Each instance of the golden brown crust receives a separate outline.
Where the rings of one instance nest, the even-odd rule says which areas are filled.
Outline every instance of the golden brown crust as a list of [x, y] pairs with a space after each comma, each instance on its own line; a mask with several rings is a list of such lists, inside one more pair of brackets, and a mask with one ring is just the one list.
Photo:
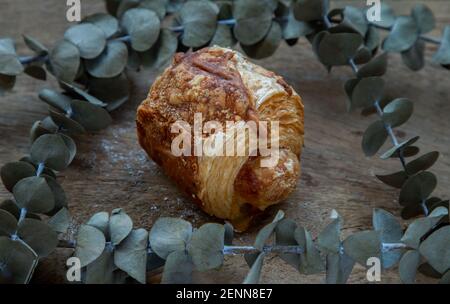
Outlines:
[[[254, 210], [261, 210], [286, 198], [294, 188], [300, 171], [299, 159], [303, 143], [303, 107], [300, 97], [277, 75], [249, 62], [238, 53], [228, 49], [213, 47], [185, 54], [176, 54], [172, 65], [155, 81], [146, 100], [139, 106], [137, 114], [137, 129], [139, 142], [153, 160], [161, 166], [166, 173], [208, 213], [229, 220], [244, 230]], [[275, 166], [268, 168], [261, 168], [260, 163], [264, 156], [228, 156], [224, 157], [212, 156], [174, 156], [171, 152], [171, 143], [178, 134], [171, 132], [171, 126], [180, 119], [194, 125], [194, 113], [202, 113], [203, 123], [214, 120], [224, 125], [228, 121], [241, 122], [256, 121], [280, 121], [280, 158]], [[215, 135], [202, 134], [205, 140], [213, 140]], [[237, 132], [247, 132], [239, 124], [236, 127]], [[248, 142], [239, 143], [247, 146]]]

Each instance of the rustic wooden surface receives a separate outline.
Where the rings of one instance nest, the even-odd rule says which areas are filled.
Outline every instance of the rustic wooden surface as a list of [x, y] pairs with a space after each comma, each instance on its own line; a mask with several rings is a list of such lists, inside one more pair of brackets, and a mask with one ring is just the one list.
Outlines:
[[[345, 220], [344, 235], [371, 227], [372, 208], [381, 207], [399, 216], [400, 209], [396, 200], [399, 193], [377, 181], [374, 174], [392, 172], [400, 168], [399, 162], [364, 157], [360, 147], [362, 133], [374, 118], [361, 117], [358, 113], [347, 113], [343, 84], [352, 74], [349, 68], [338, 68], [329, 75], [315, 58], [308, 43], [303, 39], [300, 44], [292, 48], [282, 45], [274, 57], [258, 62], [263, 66], [278, 73], [300, 93], [305, 103], [306, 136], [302, 164], [303, 173], [296, 191], [279, 207], [291, 218], [311, 230], [314, 236], [326, 225], [331, 209], [337, 209]], [[69, 169], [58, 175], [69, 198], [70, 211], [74, 217], [74, 225], [84, 221], [95, 212], [122, 207], [132, 216], [136, 227], [150, 228], [153, 222], [160, 216], [180, 217], [193, 222], [196, 226], [215, 219], [207, 216], [192, 204], [164, 175], [139, 147], [136, 139], [134, 118], [136, 108], [145, 95], [155, 76], [151, 71], [132, 75], [132, 98], [124, 107], [113, 113], [114, 124], [105, 131], [76, 138], [79, 153]], [[420, 146], [424, 152], [438, 150], [443, 154], [433, 169], [440, 181], [435, 194], [448, 198], [450, 129], [450, 74], [430, 61], [430, 54], [436, 48], [430, 45], [427, 51], [427, 67], [419, 72], [411, 72], [402, 64], [399, 55], [390, 55], [390, 68], [386, 77], [388, 95], [394, 97], [408, 97], [415, 102], [415, 112], [411, 120], [396, 133], [400, 139], [421, 135]], [[0, 164], [17, 160], [29, 151], [28, 133], [32, 123], [46, 115], [46, 105], [38, 100], [37, 93], [42, 88], [57, 88], [54, 81], [43, 82], [21, 75], [13, 92], [0, 98]], [[30, 54], [21, 39], [21, 34], [26, 33], [50, 46], [61, 37], [68, 23], [65, 19], [65, 1], [49, 0], [1, 0], [0, 5], [0, 36], [14, 37], [20, 54]], [[324, 275], [302, 276], [278, 259], [269, 257], [263, 269], [262, 283], [323, 283]], [[241, 282], [248, 269], [242, 256], [228, 257], [221, 270], [195, 276], [198, 282]], [[50, 257], [43, 261], [34, 278], [35, 282], [64, 282], [64, 261], [71, 254], [71, 250], [59, 250]], [[450, 1], [426, 1], [436, 14], [438, 30], [450, 23]], [[249, 244], [253, 241], [256, 229], [261, 227], [274, 213], [274, 209], [250, 231], [238, 236], [238, 242]], [[103, 1], [82, 1], [82, 15], [104, 10]], [[408, 13], [415, 1], [390, 1], [399, 13]], [[357, 266], [351, 277], [351, 283], [366, 283], [364, 268]], [[397, 269], [382, 273], [382, 283], [398, 282]], [[334, 6], [349, 3], [364, 5], [366, 0], [350, 1], [332, 1]], [[10, 193], [1, 188], [0, 199], [10, 198]], [[419, 275], [418, 282], [431, 282]], [[431, 34], [440, 35], [440, 29]]]

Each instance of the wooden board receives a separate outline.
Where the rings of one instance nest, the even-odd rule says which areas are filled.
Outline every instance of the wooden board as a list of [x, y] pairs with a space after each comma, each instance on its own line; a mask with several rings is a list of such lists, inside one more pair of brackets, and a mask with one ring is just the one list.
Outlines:
[[[258, 62], [263, 66], [278, 73], [300, 93], [305, 103], [306, 136], [302, 164], [303, 174], [293, 195], [279, 206], [288, 216], [308, 228], [314, 236], [326, 225], [331, 210], [336, 209], [345, 218], [344, 234], [371, 228], [371, 210], [377, 206], [399, 215], [400, 208], [397, 204], [398, 192], [380, 183], [373, 175], [393, 172], [401, 167], [397, 160], [383, 161], [377, 158], [365, 158], [360, 147], [362, 133], [374, 118], [361, 116], [357, 113], [347, 113], [343, 84], [353, 74], [348, 67], [337, 68], [330, 74], [318, 63], [306, 41], [302, 40], [296, 47], [281, 46], [274, 57]], [[113, 113], [114, 124], [102, 132], [77, 137], [78, 154], [69, 169], [58, 175], [69, 198], [70, 211], [74, 217], [74, 228], [95, 212], [122, 207], [132, 216], [136, 227], [150, 228], [155, 219], [161, 216], [180, 217], [193, 222], [195, 226], [215, 219], [207, 216], [190, 202], [146, 155], [137, 143], [134, 124], [135, 111], [156, 76], [151, 72], [131, 73], [132, 98], [125, 106]], [[390, 67], [386, 77], [388, 95], [394, 97], [407, 97], [414, 101], [415, 112], [411, 120], [395, 132], [401, 140], [419, 134], [422, 138], [419, 144], [423, 152], [438, 150], [443, 154], [432, 170], [439, 177], [439, 185], [435, 193], [448, 199], [450, 128], [450, 72], [442, 69], [431, 62], [430, 56], [436, 47], [428, 46], [426, 68], [419, 72], [411, 72], [401, 62], [397, 54], [390, 55]], [[46, 115], [46, 105], [38, 100], [37, 94], [41, 88], [57, 88], [55, 81], [41, 82], [21, 75], [13, 92], [0, 99], [0, 164], [19, 159], [29, 151], [28, 133], [32, 124]], [[65, 1], [43, 0], [1, 0], [0, 5], [0, 35], [15, 38], [20, 54], [30, 54], [21, 39], [21, 34], [26, 33], [40, 40], [49, 46], [62, 37], [65, 28], [69, 25], [65, 18]], [[262, 283], [319, 283], [324, 281], [324, 275], [302, 276], [278, 259], [269, 257], [263, 269]], [[242, 256], [228, 257], [222, 270], [196, 275], [196, 281], [237, 283], [243, 280], [248, 269]], [[64, 282], [65, 259], [71, 254], [71, 250], [60, 250], [41, 262], [33, 282]], [[450, 23], [450, 3], [446, 1], [426, 1], [436, 14], [439, 29]], [[275, 208], [253, 230], [237, 236], [237, 243], [249, 244], [253, 242], [256, 229], [261, 227], [275, 213]], [[104, 10], [103, 1], [82, 1], [82, 16]], [[357, 266], [349, 282], [367, 283], [364, 268]], [[408, 13], [414, 1], [391, 1], [399, 13]], [[396, 269], [382, 273], [382, 283], [399, 282]], [[11, 198], [10, 193], [1, 188], [0, 199]], [[345, 1], [363, 6], [366, 1]], [[431, 282], [423, 276], [419, 276], [419, 282]], [[334, 6], [340, 6], [343, 1], [332, 1]], [[440, 29], [431, 34], [440, 35]]]

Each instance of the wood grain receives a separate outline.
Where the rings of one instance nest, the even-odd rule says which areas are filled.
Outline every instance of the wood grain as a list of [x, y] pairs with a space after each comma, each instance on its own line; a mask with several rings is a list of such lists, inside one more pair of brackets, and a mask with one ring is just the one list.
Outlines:
[[[400, 209], [397, 202], [398, 192], [378, 182], [374, 175], [392, 172], [401, 168], [397, 160], [383, 161], [377, 158], [365, 158], [360, 147], [362, 133], [374, 118], [347, 112], [343, 84], [353, 74], [348, 67], [337, 68], [329, 75], [317, 61], [305, 39], [294, 47], [281, 46], [273, 57], [257, 63], [280, 74], [301, 94], [305, 104], [306, 133], [303, 160], [303, 174], [293, 195], [279, 206], [288, 216], [308, 228], [314, 236], [327, 224], [330, 211], [335, 208], [345, 219], [344, 234], [371, 228], [371, 213], [373, 208], [380, 207], [399, 215]], [[121, 207], [133, 218], [136, 227], [150, 228], [155, 219], [161, 216], [180, 217], [193, 222], [195, 226], [217, 219], [206, 216], [184, 196], [146, 155], [137, 143], [134, 119], [136, 109], [155, 77], [154, 72], [131, 73], [132, 98], [125, 106], [113, 113], [114, 124], [102, 132], [77, 137], [78, 154], [70, 168], [58, 176], [69, 198], [70, 210], [74, 218], [74, 228], [95, 212]], [[429, 57], [436, 48], [430, 45], [427, 50], [427, 65], [421, 72], [411, 72], [405, 67], [397, 54], [390, 55], [390, 68], [386, 76], [388, 96], [407, 97], [414, 101], [415, 112], [411, 120], [396, 132], [400, 140], [417, 135], [421, 136], [420, 147], [423, 152], [438, 150], [442, 155], [432, 170], [439, 177], [439, 186], [434, 194], [447, 198], [449, 194], [450, 99], [449, 72], [432, 63]], [[32, 124], [46, 115], [46, 105], [38, 100], [37, 94], [41, 88], [58, 88], [53, 80], [42, 82], [21, 75], [13, 92], [0, 98], [0, 164], [17, 160], [29, 151], [28, 133]], [[16, 40], [19, 53], [25, 55], [29, 53], [21, 39], [21, 34], [26, 33], [50, 46], [60, 38], [69, 24], [65, 19], [65, 1], [43, 0], [1, 0], [0, 5], [0, 37], [10, 36]], [[319, 283], [324, 281], [324, 275], [302, 276], [278, 259], [269, 257], [263, 268], [262, 283]], [[234, 283], [242, 281], [248, 269], [242, 256], [228, 257], [222, 270], [195, 275], [198, 282]], [[71, 250], [59, 250], [40, 264], [33, 282], [64, 282], [64, 264]], [[442, 28], [450, 22], [450, 3], [446, 1], [426, 1], [436, 14], [438, 29], [431, 34], [439, 35]], [[237, 236], [237, 243], [252, 244], [256, 231], [277, 211], [273, 208], [251, 231]], [[102, 0], [82, 1], [83, 15], [104, 10]], [[415, 1], [385, 1], [391, 3], [399, 13], [408, 13]], [[358, 265], [351, 277], [351, 283], [367, 283], [364, 269]], [[400, 282], [394, 268], [382, 274], [382, 283]], [[332, 1], [334, 7], [346, 3], [364, 5], [366, 1]], [[0, 199], [10, 198], [10, 193], [1, 188]], [[418, 282], [433, 282], [420, 275]]]

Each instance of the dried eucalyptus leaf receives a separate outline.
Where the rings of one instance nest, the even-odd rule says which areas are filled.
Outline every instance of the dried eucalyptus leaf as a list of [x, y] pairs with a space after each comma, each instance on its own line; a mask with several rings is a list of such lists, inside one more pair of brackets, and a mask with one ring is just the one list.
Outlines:
[[64, 82], [63, 85], [65, 89], [66, 90], [76, 94], [82, 97], [86, 100], [95, 106], [104, 107], [108, 105], [94, 96], [88, 93], [75, 85], [74, 85], [67, 83]]
[[0, 74], [2, 74], [8, 76], [16, 76], [22, 73], [24, 69], [23, 65], [22, 65], [17, 56], [18, 55], [12, 54], [4, 54], [0, 53]]
[[351, 98], [351, 109], [362, 108], [372, 106], [375, 102], [380, 100], [383, 96], [385, 83], [381, 77], [374, 76], [372, 77], [367, 77], [360, 80], [354, 87], [352, 91]]
[[31, 160], [37, 165], [42, 163], [53, 170], [60, 171], [66, 168], [70, 163], [73, 158], [70, 151], [65, 142], [61, 136], [57, 134], [45, 134], [40, 137], [34, 141], [30, 151]]
[[62, 208], [54, 215], [49, 219], [48, 224], [53, 230], [59, 233], [65, 233], [69, 227], [70, 223], [70, 215], [66, 207]]
[[381, 159], [387, 159], [394, 156], [397, 156], [400, 150], [404, 149], [414, 144], [414, 143], [421, 137], [417, 136], [398, 144], [398, 145], [391, 148], [380, 156]]
[[141, 8], [133, 8], [126, 11], [122, 17], [121, 24], [125, 30], [130, 36], [131, 40], [131, 45], [134, 50], [142, 52], [147, 50], [151, 48], [157, 40], [159, 35], [160, 29], [160, 21], [158, 17], [155, 12], [147, 9]]
[[318, 235], [317, 240], [317, 244], [321, 251], [328, 253], [338, 253], [340, 249], [341, 242], [340, 238], [341, 228], [341, 219], [338, 217], [325, 227], [323, 231]]
[[106, 36], [102, 29], [94, 24], [88, 23], [80, 23], [69, 28], [64, 34], [64, 38], [74, 44], [79, 50], [81, 57], [85, 59], [91, 59], [95, 58], [101, 54], [104, 49], [106, 45]]
[[114, 271], [116, 270], [116, 266], [114, 264], [113, 252], [109, 251], [110, 250], [105, 250], [96, 260], [86, 266], [85, 281], [86, 284], [110, 284], [114, 283]]
[[274, 54], [282, 40], [282, 31], [280, 26], [277, 22], [273, 22], [271, 27], [268, 33], [264, 39], [257, 43], [253, 45], [247, 46], [249, 45], [242, 45], [242, 48], [247, 55], [252, 58], [257, 59], [261, 59], [272, 56]]
[[372, 156], [376, 154], [386, 141], [388, 134], [384, 125], [383, 121], [378, 120], [371, 124], [364, 133], [362, 140], [362, 148], [366, 156]]
[[387, 69], [388, 58], [387, 53], [384, 53], [379, 56], [374, 58], [368, 63], [360, 68], [357, 73], [358, 78], [363, 78], [375, 76], [382, 76], [386, 73]]
[[103, 232], [105, 236], [109, 234], [109, 214], [106, 212], [99, 212], [95, 214], [87, 221], [86, 225], [92, 226]]
[[27, 35], [23, 35], [23, 37], [24, 41], [28, 48], [29, 48], [35, 53], [40, 56], [44, 56], [48, 54], [49, 51], [48, 50], [44, 45], [37, 40]]
[[255, 261], [252, 265], [243, 283], [244, 284], [257, 284], [259, 281], [262, 267], [265, 255], [265, 253], [261, 252], [258, 256]]
[[[140, 53], [139, 56], [142, 63], [145, 67], [153, 68], [158, 69], [169, 63], [173, 56], [176, 52], [178, 44], [178, 40], [176, 35], [171, 31], [167, 29], [162, 29], [158, 40], [152, 48], [144, 53]], [[219, 25], [218, 29], [221, 27]]]
[[59, 126], [65, 131], [75, 134], [81, 134], [86, 132], [86, 131], [82, 125], [72, 119], [68, 117], [63, 113], [57, 111], [59, 110], [56, 109], [49, 109], [49, 113], [52, 120], [55, 124]]
[[439, 279], [441, 276], [441, 274], [434, 269], [429, 263], [423, 263], [418, 267], [418, 271], [422, 274], [429, 277]]
[[284, 217], [284, 212], [280, 210], [281, 211], [278, 211], [275, 217], [272, 222], [261, 229], [256, 236], [254, 246], [257, 250], [262, 251], [264, 246], [266, 242], [271, 236], [278, 224]]
[[67, 82], [72, 82], [76, 78], [78, 71], [80, 67], [80, 53], [77, 47], [73, 44], [67, 41], [63, 40], [56, 44], [54, 48], [50, 52], [49, 57], [49, 61], [47, 64], [47, 69], [57, 78], [62, 81]]
[[353, 269], [355, 262], [354, 260], [344, 253], [330, 253], [327, 255], [326, 270], [326, 284], [345, 284], [347, 281]]
[[118, 245], [129, 235], [133, 228], [133, 224], [131, 218], [121, 209], [119, 208], [112, 211], [109, 223], [109, 232], [111, 237], [111, 241], [114, 246]]
[[223, 47], [233, 47], [236, 43], [237, 42], [233, 35], [231, 28], [227, 25], [223, 24], [218, 24], [216, 30], [216, 31], [210, 43], [211, 47], [217, 45]]
[[314, 274], [323, 271], [325, 267], [321, 257], [312, 239], [311, 235], [305, 228], [301, 227], [297, 227], [295, 231], [295, 238], [300, 247], [302, 247], [304, 250], [300, 257], [300, 263], [299, 272], [306, 274]]
[[119, 30], [119, 25], [118, 20], [114, 17], [108, 14], [102, 13], [97, 13], [86, 17], [82, 22], [86, 23], [90, 23], [95, 25], [101, 29], [104, 33], [107, 38], [109, 38], [115, 35]]
[[12, 76], [4, 75], [0, 74], [0, 96], [2, 96], [6, 91], [10, 91], [14, 87], [16, 80], [16, 76]]
[[19, 208], [13, 200], [8, 200], [5, 200], [0, 203], [0, 210], [4, 210], [8, 212], [12, 215], [17, 219], [19, 218], [20, 214], [20, 210]]
[[437, 52], [434, 54], [433, 59], [436, 62], [443, 65], [450, 65], [450, 25], [448, 25], [444, 28], [443, 32], [440, 46]]
[[122, 73], [125, 68], [127, 64], [128, 56], [128, 50], [126, 45], [122, 42], [113, 40], [108, 42], [105, 49], [103, 51], [99, 56], [93, 59], [85, 61], [85, 66], [90, 75], [99, 78], [111, 78], [117, 76]]
[[192, 236], [192, 227], [190, 223], [182, 219], [170, 218], [166, 218], [162, 217], [157, 220], [150, 231], [149, 238], [150, 245], [153, 251], [161, 258], [166, 259], [169, 254], [176, 251], [182, 251], [186, 250], [186, 247]]
[[101, 255], [105, 248], [106, 240], [105, 242], [105, 237], [101, 231], [94, 227], [87, 225], [81, 225], [78, 231], [76, 243], [75, 254], [80, 260], [81, 267], [86, 266], [96, 260]]
[[188, 246], [188, 251], [196, 268], [200, 271], [204, 271], [216, 268], [222, 265], [223, 261], [224, 235], [225, 231], [223, 225], [211, 223], [203, 225], [192, 234], [191, 240]]
[[[402, 237], [403, 233], [402, 227], [396, 218], [390, 213], [384, 210], [376, 208], [373, 213], [373, 217], [372, 219], [374, 230], [380, 232], [381, 241], [384, 243], [395, 243], [399, 242]], [[382, 253], [382, 259], [383, 267], [387, 269], [393, 266], [400, 260], [401, 256], [401, 250], [393, 250]]]
[[413, 17], [407, 16], [399, 16], [396, 20], [389, 34], [383, 43], [383, 50], [390, 52], [400, 52], [405, 51], [411, 48], [417, 40], [419, 36], [418, 28], [416, 22]]
[[430, 217], [434, 217], [443, 216], [449, 214], [449, 212], [447, 208], [442, 206], [438, 206], [440, 207], [437, 207], [433, 210], [432, 211], [428, 216]]
[[378, 21], [371, 21], [371, 23], [378, 25], [385, 28], [389, 28], [393, 26], [396, 20], [396, 16], [394, 11], [389, 5], [384, 2], [381, 2], [381, 9], [380, 20]]
[[265, 5], [264, 1], [254, 0], [238, 0], [233, 3], [233, 15], [237, 23], [233, 26], [234, 35], [239, 42], [245, 45], [252, 45], [257, 43], [263, 39], [267, 34], [272, 24], [272, 16], [273, 12], [269, 6]]
[[28, 283], [37, 264], [37, 258], [34, 253], [23, 244], [17, 241], [14, 241], [7, 237], [0, 237], [0, 264], [4, 265], [4, 269], [1, 274], [7, 276], [3, 279], [9, 283], [24, 284]]
[[[294, 220], [288, 219], [282, 219], [278, 224], [275, 230], [275, 244], [283, 246], [294, 246], [298, 244], [295, 238], [295, 232], [297, 225]], [[281, 259], [282, 259], [290, 265], [297, 269], [299, 268], [300, 264], [300, 255], [293, 253], [280, 253], [279, 255]]]
[[413, 112], [413, 103], [409, 100], [405, 98], [399, 98], [394, 100], [387, 105], [383, 109], [383, 114], [382, 118], [384, 122], [392, 127], [396, 127], [401, 125], [405, 123], [411, 116]]
[[54, 207], [54, 199], [51, 190], [46, 181], [44, 177], [31, 176], [33, 177], [28, 177], [21, 180], [14, 186], [13, 191], [14, 197], [17, 204], [21, 208], [26, 208], [29, 212], [40, 213], [45, 213], [51, 211]]
[[217, 16], [219, 12], [219, 8], [215, 3], [207, 1], [188, 1], [183, 6], [180, 12], [180, 22], [184, 28], [184, 31], [182, 35], [182, 42], [185, 46], [192, 47], [200, 47], [208, 43], [212, 38], [216, 30]]
[[436, 176], [432, 173], [427, 171], [423, 171], [409, 178], [402, 187], [399, 198], [399, 202], [402, 206], [406, 206], [412, 204], [419, 204], [423, 201], [427, 199], [434, 190], [437, 184], [437, 180]]
[[421, 40], [417, 40], [413, 46], [408, 50], [401, 53], [403, 63], [409, 68], [414, 71], [417, 71], [423, 68], [425, 64], [425, 42]]
[[67, 96], [53, 90], [49, 89], [44, 89], [39, 92], [39, 98], [51, 106], [58, 109], [63, 112], [67, 113], [71, 111], [71, 98]]
[[2, 181], [5, 187], [8, 191], [12, 192], [13, 188], [21, 179], [35, 175], [36, 171], [34, 167], [26, 162], [20, 161], [18, 162], [12, 162], [8, 163], [1, 167], [0, 173]]
[[16, 53], [15, 45], [13, 40], [10, 38], [0, 38], [0, 54], [6, 54], [15, 55]]
[[429, 168], [434, 165], [434, 164], [437, 160], [439, 157], [439, 153], [438, 151], [434, 151], [425, 154], [414, 160], [410, 162], [406, 165], [406, 168], [409, 174], [415, 174], [421, 171], [427, 170]]
[[413, 7], [411, 16], [415, 19], [421, 35], [429, 32], [434, 29], [435, 25], [435, 19], [433, 13], [429, 7], [428, 7], [424, 4], [417, 4]]
[[310, 0], [294, 0], [292, 4], [293, 6], [293, 12], [296, 19], [300, 21], [308, 21], [306, 22], [320, 20], [325, 13], [324, 10], [324, 6], [325, 2], [329, 2], [328, 0], [324, 1]]
[[367, 47], [363, 46], [361, 46], [358, 50], [356, 54], [353, 59], [354, 63], [358, 65], [365, 64], [369, 62], [372, 58], [373, 57], [372, 53]]
[[150, 252], [151, 253], [147, 253], [147, 263], [146, 268], [148, 272], [155, 270], [163, 266], [166, 262], [165, 260], [159, 257], [156, 253]]
[[34, 250], [38, 255], [40, 259], [47, 256], [54, 251], [58, 243], [58, 239], [57, 234], [49, 225], [39, 220], [26, 218], [21, 223], [18, 228], [18, 236]]
[[88, 102], [80, 100], [72, 100], [71, 104], [73, 112], [71, 118], [76, 121], [83, 126], [86, 130], [95, 132], [104, 129], [112, 123], [112, 119], [108, 112], [103, 108], [93, 105]]
[[376, 231], [362, 231], [351, 235], [343, 242], [343, 246], [346, 254], [357, 262], [363, 266], [366, 266], [367, 260], [372, 257], [381, 258], [381, 239], [380, 232]]
[[115, 110], [123, 104], [128, 100], [130, 95], [129, 88], [129, 83], [127, 77], [123, 73], [118, 76], [113, 78], [91, 78], [90, 83], [89, 94], [90, 94], [103, 101], [107, 104], [106, 110], [111, 111]]
[[7, 211], [2, 209], [0, 209], [0, 236], [8, 236], [8, 237], [14, 234], [17, 228], [17, 220], [14, 215], [13, 215]]
[[386, 175], [376, 175], [377, 178], [384, 183], [392, 187], [399, 188], [401, 188], [408, 177], [406, 173], [404, 171], [400, 171], [392, 174]]
[[309, 23], [300, 21], [297, 20], [291, 10], [289, 10], [289, 14], [284, 18], [287, 18], [287, 21], [283, 24], [282, 28], [283, 34], [283, 39], [288, 40], [292, 39], [296, 39], [307, 35], [312, 33], [314, 30]]
[[323, 64], [327, 66], [338, 65], [347, 65], [350, 59], [352, 59], [356, 54], [363, 41], [361, 35], [354, 33], [334, 33], [336, 34], [325, 35], [321, 41], [319, 45], [318, 52], [319, 59]]
[[439, 221], [442, 218], [440, 217], [431, 217], [419, 218], [413, 221], [408, 227], [406, 231], [401, 240], [404, 243], [410, 247], [418, 250], [421, 240], [421, 238], [433, 228]]
[[415, 281], [418, 265], [419, 267], [420, 259], [420, 255], [418, 251], [416, 250], [409, 250], [402, 256], [399, 265], [399, 272], [401, 281], [405, 284], [413, 284]]
[[191, 282], [192, 278], [193, 263], [189, 255], [183, 250], [178, 250], [170, 253], [167, 257], [161, 281], [162, 284], [186, 284]]
[[364, 40], [365, 46], [373, 53], [375, 53], [378, 48], [380, 44], [380, 36], [378, 30], [373, 26], [369, 26], [369, 27]]
[[228, 222], [226, 222], [224, 226], [224, 244], [227, 245], [232, 245], [234, 236], [234, 229], [232, 225]]
[[441, 273], [446, 272], [450, 267], [450, 226], [445, 226], [433, 232], [425, 241], [423, 241], [419, 248], [420, 253], [424, 256], [428, 263], [436, 270]]
[[145, 284], [146, 280], [147, 249], [148, 237], [148, 232], [144, 229], [137, 229], [132, 231], [121, 243], [115, 250], [114, 261], [118, 268], [124, 271], [134, 279], [143, 284]]
[[36, 79], [45, 81], [47, 79], [47, 75], [45, 69], [39, 65], [34, 64], [30, 64], [25, 67], [24, 72], [25, 73], [30, 76]]
[[345, 7], [343, 11], [343, 20], [341, 24], [339, 24], [350, 28], [354, 30], [364, 37], [366, 35], [368, 28], [368, 22], [365, 15], [364, 11], [359, 8], [350, 5]]
[[164, 18], [167, 12], [166, 7], [167, 6], [169, 1], [167, 0], [142, 0], [139, 5], [139, 7], [145, 8], [154, 11], [162, 21], [163, 17]]

